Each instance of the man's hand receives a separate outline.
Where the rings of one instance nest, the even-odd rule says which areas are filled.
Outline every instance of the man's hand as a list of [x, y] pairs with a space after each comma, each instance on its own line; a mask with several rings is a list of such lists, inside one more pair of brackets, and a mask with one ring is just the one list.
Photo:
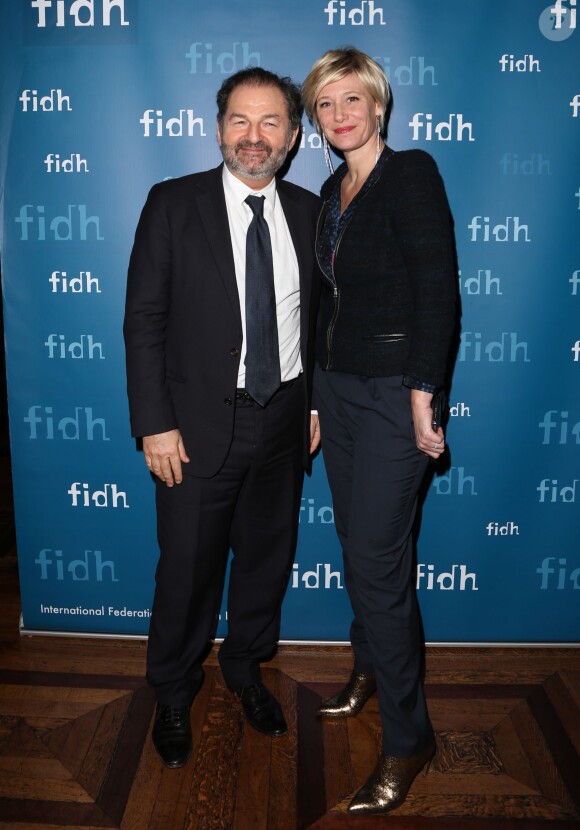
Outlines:
[[431, 423], [432, 415], [431, 403], [433, 395], [428, 392], [412, 389], [411, 392], [411, 406], [417, 446], [423, 453], [434, 459], [438, 459], [445, 449], [445, 441], [443, 431], [441, 427], [434, 433]]
[[318, 414], [312, 413], [310, 417], [310, 454], [314, 453], [318, 447], [320, 443], [321, 438]]
[[175, 429], [167, 432], [143, 437], [142, 441], [145, 461], [149, 470], [153, 473], [169, 487], [182, 482], [183, 477], [181, 464], [189, 461], [179, 429]]

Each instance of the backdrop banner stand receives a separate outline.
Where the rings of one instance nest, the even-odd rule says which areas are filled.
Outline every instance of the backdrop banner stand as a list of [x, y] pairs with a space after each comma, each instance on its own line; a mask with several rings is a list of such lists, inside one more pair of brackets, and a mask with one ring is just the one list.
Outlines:
[[[389, 76], [395, 95], [388, 140], [393, 149], [424, 149], [436, 157], [454, 214], [462, 319], [450, 400], [447, 461], [429, 484], [418, 543], [417, 588], [428, 643], [561, 645], [580, 642], [580, 230], [580, 69], [576, 3], [571, 0], [512, 0], [503, 4], [481, 0], [272, 0], [157, 3], [150, 0], [22, 0], [3, 4], [0, 14], [0, 154], [3, 292], [14, 496], [24, 632], [145, 636], [148, 629], [157, 557], [153, 485], [130, 433], [125, 387], [122, 324], [127, 263], [140, 210], [153, 183], [215, 166], [222, 161], [215, 137], [216, 91], [226, 76], [248, 65], [260, 65], [301, 82], [323, 51], [349, 43], [375, 56]], [[303, 493], [298, 553], [284, 605], [283, 640], [346, 642], [351, 616], [324, 467], [319, 456]], [[287, 177], [316, 192], [327, 177], [320, 139], [305, 118], [301, 146]]]

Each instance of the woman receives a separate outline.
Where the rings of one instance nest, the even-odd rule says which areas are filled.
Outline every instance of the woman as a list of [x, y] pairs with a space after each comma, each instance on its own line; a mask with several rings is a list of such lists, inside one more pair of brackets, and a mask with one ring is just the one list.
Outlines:
[[323, 206], [317, 231], [317, 254], [323, 285], [316, 343], [315, 397], [320, 419], [323, 453], [333, 499], [336, 529], [343, 549], [345, 582], [354, 612], [351, 634], [355, 667], [345, 688], [321, 705], [320, 715], [344, 718], [358, 713], [376, 688], [383, 729], [382, 752], [375, 770], [350, 803], [350, 812], [388, 812], [402, 803], [416, 774], [429, 763], [435, 752], [434, 733], [428, 717], [422, 684], [422, 649], [420, 621], [413, 581], [413, 527], [419, 490], [430, 461], [444, 453], [445, 441], [441, 426], [433, 426], [432, 400], [442, 387], [455, 320], [456, 283], [450, 213], [443, 185], [432, 157], [419, 150], [395, 153], [382, 142], [391, 91], [380, 65], [353, 47], [326, 52], [315, 64], [302, 87], [307, 114], [323, 137], [328, 162], [328, 142], [346, 159], [322, 187]]

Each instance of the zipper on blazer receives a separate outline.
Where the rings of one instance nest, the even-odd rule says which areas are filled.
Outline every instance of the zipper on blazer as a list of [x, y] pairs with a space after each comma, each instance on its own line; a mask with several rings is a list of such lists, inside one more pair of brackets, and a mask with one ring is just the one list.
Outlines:
[[350, 221], [350, 218], [344, 225], [338, 237], [334, 251], [333, 251], [331, 263], [333, 283], [334, 311], [327, 330], [327, 362], [326, 369], [332, 369], [332, 340], [334, 328], [336, 324], [340, 308], [340, 290], [338, 289], [337, 282], [334, 270], [334, 264], [343, 235]]
[[[336, 279], [334, 275], [333, 261], [336, 248], [332, 256], [332, 278], [328, 277], [320, 261], [318, 254], [317, 246], [315, 243], [315, 254], [318, 265], [324, 279], [331, 283], [333, 292], [334, 302], [334, 308], [332, 318], [327, 330], [327, 335], [326, 339], [327, 345], [327, 358], [326, 369], [331, 368], [331, 350], [332, 330], [337, 318], [340, 300], [339, 290], [336, 283]], [[326, 204], [326, 200], [322, 207], [317, 222], [316, 237], [318, 241], [320, 228], [321, 218], [325, 212]]]
[[332, 317], [327, 330], [327, 361], [326, 368], [327, 370], [332, 368], [332, 338], [334, 327], [338, 317], [340, 306], [340, 292], [336, 285], [333, 290], [334, 304], [334, 309]]

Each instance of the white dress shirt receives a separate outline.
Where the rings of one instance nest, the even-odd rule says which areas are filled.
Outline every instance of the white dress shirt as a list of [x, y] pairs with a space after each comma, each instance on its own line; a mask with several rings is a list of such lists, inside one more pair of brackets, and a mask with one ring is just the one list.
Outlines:
[[277, 194], [275, 178], [263, 190], [253, 190], [232, 174], [224, 163], [223, 172], [223, 183], [233, 251], [236, 277], [241, 313], [243, 337], [240, 365], [237, 384], [238, 388], [245, 388], [246, 325], [245, 312], [245, 281], [246, 235], [253, 213], [245, 201], [248, 195], [265, 196], [264, 216], [269, 228], [272, 246], [274, 278], [281, 375], [282, 382], [296, 378], [302, 370], [300, 351], [300, 294], [298, 261], [281, 204]]

